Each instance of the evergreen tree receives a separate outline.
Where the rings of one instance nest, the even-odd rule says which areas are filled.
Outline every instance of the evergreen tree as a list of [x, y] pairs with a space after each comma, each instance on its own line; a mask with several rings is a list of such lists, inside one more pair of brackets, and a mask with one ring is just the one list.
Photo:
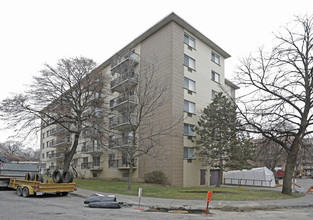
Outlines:
[[238, 131], [240, 124], [236, 116], [236, 106], [220, 92], [214, 99], [212, 103], [204, 109], [202, 114], [195, 129], [198, 137], [195, 142], [196, 144], [197, 155], [204, 166], [209, 166], [221, 169], [220, 170], [220, 177], [217, 187], [222, 184], [223, 171], [227, 168], [237, 169], [248, 168], [248, 160], [251, 159], [252, 152], [251, 151], [251, 145], [248, 140], [246, 140], [243, 134]]

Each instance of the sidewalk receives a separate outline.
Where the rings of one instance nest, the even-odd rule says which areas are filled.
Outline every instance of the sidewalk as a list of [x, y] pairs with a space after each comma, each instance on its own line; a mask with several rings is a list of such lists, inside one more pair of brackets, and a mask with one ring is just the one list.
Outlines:
[[[240, 211], [251, 210], [259, 210], [289, 208], [294, 208], [313, 207], [313, 195], [308, 194], [301, 198], [278, 200], [269, 200], [247, 201], [216, 201], [212, 200], [209, 205], [209, 209], [234, 210]], [[190, 200], [170, 199], [158, 198], [144, 197], [144, 191], [142, 196], [141, 201], [140, 207], [147, 208], [165, 210], [185, 209], [191, 211], [205, 211], [206, 207], [206, 201], [198, 200]], [[116, 197], [118, 202], [123, 202], [131, 205], [134, 207], [138, 207], [138, 196], [130, 196], [126, 195], [114, 194]], [[84, 189], [79, 189], [75, 192], [71, 193], [71, 195], [78, 196], [84, 198], [88, 197], [94, 193], [99, 193], [106, 196], [111, 194], [107, 193], [97, 192], [93, 191]]]

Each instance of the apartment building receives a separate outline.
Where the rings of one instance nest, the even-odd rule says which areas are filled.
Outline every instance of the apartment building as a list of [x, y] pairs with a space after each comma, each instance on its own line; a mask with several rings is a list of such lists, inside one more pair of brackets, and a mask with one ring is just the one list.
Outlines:
[[[108, 125], [114, 134], [110, 135], [108, 142], [108, 147], [103, 147], [96, 139], [92, 139], [86, 135], [82, 135], [77, 152], [74, 158], [73, 163], [79, 175], [87, 178], [124, 179], [128, 177], [130, 163], [122, 152], [115, 149], [113, 144], [118, 144], [126, 147], [133, 138], [132, 128], [136, 123], [131, 114], [124, 115], [130, 109], [136, 109], [140, 101], [136, 96], [136, 90], [143, 81], [141, 75], [146, 66], [152, 59], [157, 67], [153, 70], [156, 77], [151, 83], [166, 82], [167, 86], [164, 96], [170, 99], [149, 118], [149, 124], [158, 127], [171, 121], [175, 121], [175, 126], [167, 133], [170, 135], [162, 135], [160, 144], [153, 157], [146, 155], [139, 158], [132, 164], [134, 168], [133, 179], [140, 181], [145, 173], [157, 170], [163, 171], [167, 176], [169, 184], [179, 186], [189, 186], [214, 185], [220, 171], [207, 167], [203, 167], [195, 155], [194, 143], [191, 141], [196, 138], [193, 128], [196, 124], [201, 111], [209, 104], [218, 92], [223, 92], [235, 97], [235, 91], [238, 87], [225, 78], [224, 64], [229, 54], [178, 16], [172, 13], [145, 32], [99, 66], [97, 70], [113, 78], [108, 86], [111, 92], [108, 102], [110, 103], [108, 108], [117, 115], [109, 119]], [[63, 130], [56, 127], [43, 127], [41, 138], [41, 163], [44, 170], [53, 170], [62, 164], [64, 150], [71, 147], [71, 135], [64, 136]], [[145, 126], [139, 126], [137, 135], [144, 135], [147, 130]], [[61, 134], [65, 137], [62, 139], [56, 138]]]

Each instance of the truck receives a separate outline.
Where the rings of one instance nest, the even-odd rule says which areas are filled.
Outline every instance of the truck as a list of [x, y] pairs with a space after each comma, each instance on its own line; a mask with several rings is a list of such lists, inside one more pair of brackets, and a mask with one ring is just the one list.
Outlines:
[[48, 181], [43, 182], [35, 180], [23, 180], [12, 178], [11, 177], [8, 187], [11, 188], [16, 189], [16, 194], [19, 196], [27, 197], [33, 195], [37, 196], [40, 195], [54, 193], [52, 194], [62, 195], [66, 195], [70, 192], [76, 191], [77, 190], [75, 182], [67, 183], [56, 183]]
[[26, 174], [29, 173], [38, 173], [39, 171], [39, 164], [34, 164], [14, 163], [9, 163], [1, 161], [0, 162], [0, 187], [8, 187], [9, 183], [11, 178], [21, 179], [25, 179]]
[[276, 172], [278, 180], [279, 179], [283, 179], [285, 174], [283, 170], [277, 170]]

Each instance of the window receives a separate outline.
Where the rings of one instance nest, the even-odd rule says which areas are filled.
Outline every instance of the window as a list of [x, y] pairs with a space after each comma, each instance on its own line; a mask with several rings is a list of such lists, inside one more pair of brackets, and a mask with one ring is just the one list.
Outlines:
[[45, 154], [43, 152], [42, 154], [42, 159], [46, 158], [45, 157]]
[[46, 148], [45, 147], [45, 143], [42, 143], [42, 149]]
[[193, 136], [195, 136], [195, 134], [193, 130], [194, 126], [195, 125], [185, 124], [184, 125], [184, 135]]
[[83, 142], [82, 147], [82, 152], [88, 152], [88, 142]]
[[128, 144], [128, 145], [132, 144], [133, 140], [134, 140], [133, 137], [133, 132], [125, 132], [121, 134], [123, 135], [122, 136], [123, 144]]
[[129, 173], [125, 173], [125, 171], [122, 175], [123, 178], [128, 178], [129, 177]]
[[191, 113], [195, 113], [195, 103], [190, 102], [186, 100], [184, 100], [184, 111]]
[[47, 142], [46, 147], [50, 147], [54, 145], [54, 139], [52, 140]]
[[94, 95], [94, 96], [95, 99], [99, 99], [100, 97], [100, 93], [99, 92], [95, 92]]
[[194, 148], [192, 147], [184, 147], [184, 158], [187, 159], [193, 159], [194, 157]]
[[184, 78], [184, 88], [189, 90], [195, 92], [195, 81], [192, 80], [185, 77]]
[[213, 100], [218, 93], [217, 91], [213, 90], [212, 89], [212, 93], [211, 97]]
[[114, 147], [116, 138], [115, 135], [111, 135], [113, 136], [109, 136], [109, 148], [110, 148]]
[[118, 167], [116, 166], [119, 164], [115, 163], [119, 161], [115, 161], [115, 154], [109, 154], [109, 168], [114, 167]]
[[83, 157], [83, 163], [86, 164], [88, 163], [88, 157]]
[[49, 158], [49, 152], [46, 152], [46, 158]]
[[220, 64], [220, 56], [213, 52], [211, 54], [211, 60], [217, 64], [221, 65]]
[[93, 149], [95, 150], [96, 149], [100, 149], [99, 141], [98, 140], [94, 140], [93, 143]]
[[216, 82], [219, 83], [220, 83], [220, 74], [219, 74], [214, 71], [212, 71], [211, 75], [211, 79]]
[[190, 68], [193, 69], [195, 69], [195, 60], [186, 55], [184, 55], [184, 65], [185, 65]]
[[88, 164], [88, 157], [83, 157], [83, 163], [81, 165], [81, 169], [89, 169]]
[[114, 161], [115, 159], [115, 154], [109, 154], [109, 161]]
[[95, 167], [96, 166], [100, 166], [100, 158], [98, 155], [97, 157], [93, 157], [93, 166]]
[[184, 43], [185, 43], [189, 46], [193, 48], [195, 48], [195, 39], [192, 37], [185, 33], [184, 36]]
[[45, 137], [45, 133], [42, 133], [42, 139], [46, 138]]

